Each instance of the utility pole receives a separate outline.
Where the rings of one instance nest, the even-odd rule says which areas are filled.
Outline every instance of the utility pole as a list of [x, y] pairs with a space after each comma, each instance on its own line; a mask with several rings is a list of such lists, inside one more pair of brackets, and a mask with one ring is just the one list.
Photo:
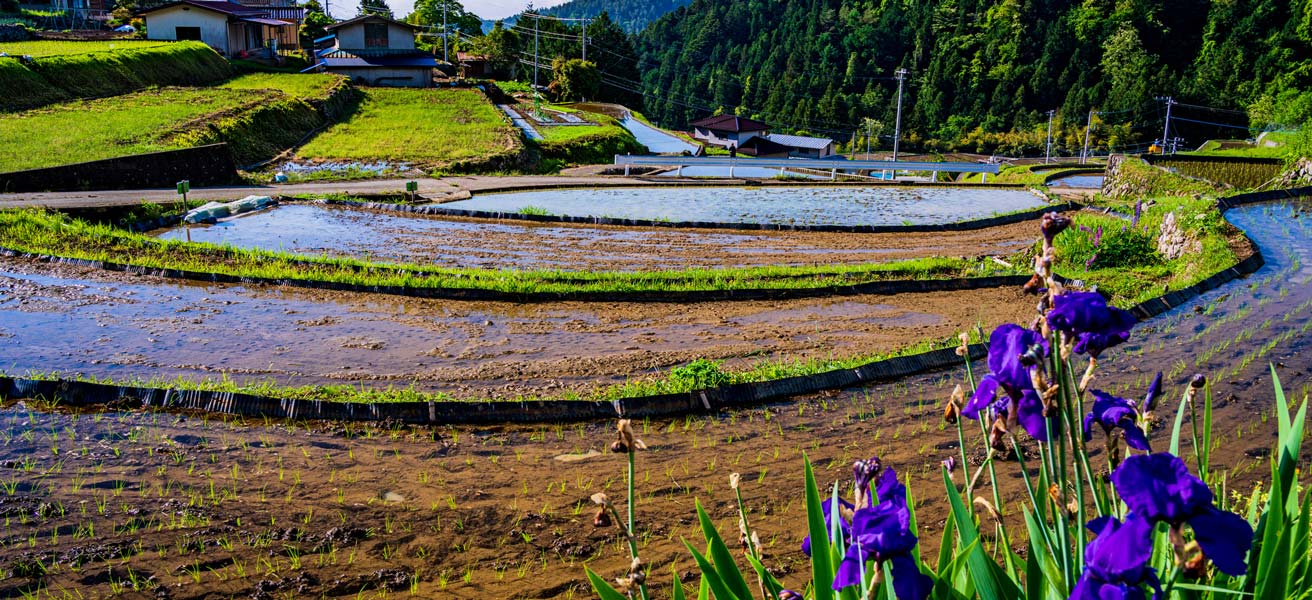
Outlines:
[[1050, 163], [1050, 159], [1052, 143], [1052, 128], [1053, 118], [1055, 114], [1055, 110], [1047, 110], [1048, 120], [1047, 140], [1045, 152], [1045, 164]]
[[1086, 123], [1086, 128], [1080, 163], [1082, 164], [1086, 164], [1088, 158], [1092, 118], [1094, 114], [1094, 110], [1089, 110], [1088, 119]]
[[442, 27], [443, 35], [443, 60], [449, 64], [448, 47], [448, 33], [447, 12], [448, 0], [443, 0], [443, 29]]
[[1164, 155], [1166, 152], [1166, 147], [1169, 142], [1169, 130], [1171, 114], [1171, 108], [1174, 103], [1173, 97], [1157, 98], [1166, 102], [1166, 114], [1164, 130], [1162, 138], [1162, 151]]
[[895, 75], [898, 82], [898, 96], [893, 149], [893, 161], [896, 162], [898, 158], [900, 137], [900, 127], [902, 108], [902, 100], [903, 82], [905, 77], [909, 72], [905, 69], [900, 67], [895, 71]]
[[866, 160], [870, 160], [871, 142], [871, 138], [872, 124], [867, 120], [866, 153]]
[[583, 26], [581, 36], [582, 46], [581, 59], [586, 62], [587, 36], [588, 19], [585, 18], [583, 21]]
[[534, 114], [535, 118], [541, 119], [540, 107], [538, 75], [539, 69], [539, 19], [537, 14], [533, 12], [534, 22], [534, 75], [533, 84]]

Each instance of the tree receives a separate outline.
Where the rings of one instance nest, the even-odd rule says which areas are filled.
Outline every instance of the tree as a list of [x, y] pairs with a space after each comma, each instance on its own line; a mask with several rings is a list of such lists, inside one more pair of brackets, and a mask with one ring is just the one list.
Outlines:
[[491, 31], [486, 35], [476, 39], [474, 43], [474, 52], [479, 55], [485, 57], [492, 75], [499, 78], [513, 79], [517, 71], [521, 42], [519, 35], [515, 32], [504, 27], [502, 21], [497, 21]]
[[361, 0], [358, 12], [359, 16], [370, 15], [377, 15], [389, 18], [393, 17], [392, 11], [385, 0]]
[[558, 101], [576, 101], [596, 98], [601, 84], [601, 78], [595, 63], [578, 59], [566, 59], [557, 57], [552, 63], [554, 78], [549, 86]]
[[463, 5], [457, 0], [416, 0], [413, 13], [408, 17], [406, 21], [419, 25], [440, 27], [443, 22], [445, 7], [445, 17], [448, 28], [453, 32], [457, 31], [471, 37], [483, 36], [482, 27], [482, 19], [477, 15], [467, 11]]
[[311, 48], [314, 40], [327, 36], [326, 26], [333, 24], [335, 20], [327, 15], [321, 3], [317, 0], [307, 0], [303, 6], [305, 12], [305, 16], [299, 31], [302, 48]]

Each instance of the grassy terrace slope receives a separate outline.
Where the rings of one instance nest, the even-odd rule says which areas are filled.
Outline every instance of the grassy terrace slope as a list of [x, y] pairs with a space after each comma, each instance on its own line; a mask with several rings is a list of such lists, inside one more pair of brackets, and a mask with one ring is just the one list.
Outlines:
[[358, 111], [349, 119], [333, 126], [314, 138], [299, 150], [298, 157], [305, 160], [361, 162], [393, 161], [431, 169], [483, 164], [491, 165], [510, 160], [520, 151], [519, 133], [480, 91], [465, 89], [374, 89], [363, 92], [364, 99]]
[[134, 50], [164, 46], [173, 42], [165, 41], [143, 40], [72, 41], [51, 40], [33, 40], [16, 42], [0, 42], [0, 52], [16, 56], [26, 55], [35, 58], [54, 56], [84, 54], [125, 50]]
[[214, 88], [161, 88], [110, 98], [70, 102], [11, 114], [0, 114], [0, 172], [46, 167], [191, 146], [234, 138], [234, 150], [240, 159], [274, 151], [282, 139], [263, 143], [258, 132], [301, 135], [318, 124], [318, 113], [305, 101], [325, 99], [341, 78], [331, 75], [248, 75]]
[[184, 86], [209, 85], [231, 77], [233, 72], [228, 62], [203, 43], [187, 42], [119, 47], [106, 42], [14, 42], [13, 51], [26, 50], [43, 53], [27, 65], [14, 58], [0, 58], [0, 111], [16, 111], [77, 98], [97, 98], [127, 94], [153, 86]]

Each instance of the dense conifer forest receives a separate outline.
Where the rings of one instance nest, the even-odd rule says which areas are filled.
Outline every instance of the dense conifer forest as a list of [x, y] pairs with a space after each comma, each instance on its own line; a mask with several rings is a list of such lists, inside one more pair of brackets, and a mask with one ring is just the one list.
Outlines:
[[872, 119], [891, 135], [898, 87], [895, 71], [905, 68], [903, 130], [910, 143], [937, 150], [1032, 151], [1035, 132], [1046, 128], [1050, 109], [1065, 142], [1083, 130], [1092, 110], [1099, 143], [1126, 147], [1160, 137], [1166, 96], [1175, 99], [1172, 132], [1190, 143], [1217, 136], [1247, 137], [1259, 131], [1301, 125], [1312, 112], [1312, 0], [696, 0], [663, 16], [635, 36], [638, 73], [602, 73], [609, 86], [642, 88], [647, 116], [668, 127], [680, 127], [712, 112], [733, 112], [761, 119], [782, 130], [803, 131], [845, 139]]

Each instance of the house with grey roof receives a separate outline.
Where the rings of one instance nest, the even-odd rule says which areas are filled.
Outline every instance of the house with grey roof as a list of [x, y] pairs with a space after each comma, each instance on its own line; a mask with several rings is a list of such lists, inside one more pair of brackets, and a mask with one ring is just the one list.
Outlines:
[[312, 68], [346, 75], [354, 82], [365, 85], [400, 87], [432, 87], [434, 71], [439, 65], [436, 57], [415, 47], [416, 26], [377, 15], [364, 15], [359, 17], [330, 25], [325, 28], [332, 36], [331, 45], [316, 52], [316, 63]]
[[768, 134], [763, 137], [768, 141], [788, 149], [786, 154], [790, 157], [818, 159], [835, 155], [835, 143], [833, 139], [779, 134]]

